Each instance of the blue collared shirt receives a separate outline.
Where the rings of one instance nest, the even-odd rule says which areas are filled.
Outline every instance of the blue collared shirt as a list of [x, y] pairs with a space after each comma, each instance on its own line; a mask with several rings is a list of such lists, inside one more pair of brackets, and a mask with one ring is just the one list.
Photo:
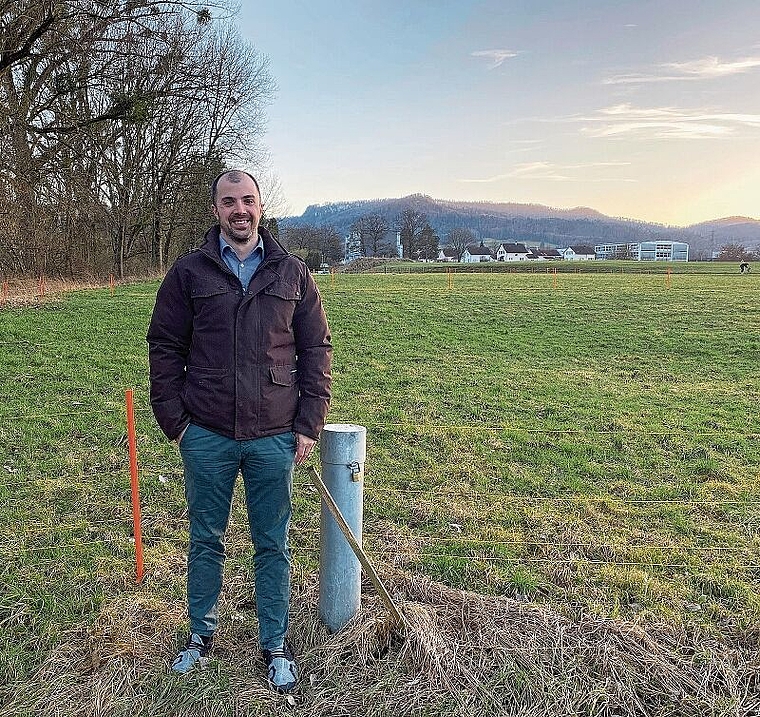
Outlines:
[[240, 260], [234, 250], [224, 239], [220, 234], [219, 240], [220, 244], [220, 253], [226, 264], [230, 269], [238, 278], [244, 290], [247, 290], [249, 284], [251, 279], [264, 258], [263, 240], [259, 237], [258, 245], [249, 256], [243, 261]]

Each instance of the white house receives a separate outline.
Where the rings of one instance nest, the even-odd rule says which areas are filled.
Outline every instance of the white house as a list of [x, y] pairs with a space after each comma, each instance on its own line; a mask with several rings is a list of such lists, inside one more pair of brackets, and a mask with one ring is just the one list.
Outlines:
[[440, 262], [457, 262], [457, 254], [456, 250], [450, 247], [445, 247], [440, 249], [436, 260]]
[[494, 257], [490, 249], [481, 241], [480, 245], [476, 245], [468, 246], [463, 253], [461, 261], [464, 263], [473, 263], [488, 262], [494, 260]]
[[533, 247], [531, 247], [527, 256], [528, 259], [541, 261], [548, 260], [561, 260], [563, 257], [561, 253], [556, 249], [544, 249]]
[[528, 259], [529, 250], [521, 243], [501, 243], [496, 251], [496, 261], [522, 261]]
[[586, 245], [573, 245], [561, 251], [563, 259], [570, 261], [583, 261], [594, 260], [596, 259], [596, 255], [594, 247]]

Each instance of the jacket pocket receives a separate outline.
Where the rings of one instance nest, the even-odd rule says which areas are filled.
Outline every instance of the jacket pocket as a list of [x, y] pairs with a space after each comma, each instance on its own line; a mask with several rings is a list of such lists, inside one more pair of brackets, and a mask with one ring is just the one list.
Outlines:
[[297, 383], [298, 377], [297, 371], [295, 367], [290, 365], [286, 365], [282, 366], [272, 366], [269, 370], [272, 383], [281, 386], [289, 387], [294, 385]]
[[212, 282], [202, 283], [195, 285], [191, 288], [191, 299], [201, 299], [228, 293], [229, 291], [229, 287], [225, 282]]
[[186, 376], [187, 380], [193, 380], [201, 383], [208, 380], [212, 381], [224, 377], [229, 373], [229, 369], [224, 368], [197, 366], [192, 364], [187, 367]]
[[[260, 311], [267, 319], [264, 331], [269, 333], [269, 337], [264, 338], [270, 341], [272, 336], [291, 333], [293, 318], [301, 297], [299, 287], [284, 281], [276, 281], [265, 288], [260, 303]], [[273, 367], [277, 369], [281, 367]]]
[[277, 365], [269, 367], [267, 373], [268, 381], [264, 380], [262, 387], [260, 412], [261, 420], [260, 425], [265, 426], [268, 432], [283, 432], [291, 430], [297, 412], [299, 395], [298, 376], [295, 365]]
[[230, 345], [232, 335], [234, 331], [234, 324], [229, 319], [241, 299], [226, 282], [216, 279], [197, 282], [191, 289], [190, 293], [193, 312], [193, 331], [199, 336], [204, 336], [204, 351], [208, 352], [208, 358], [201, 359], [202, 363], [215, 364], [216, 360], [212, 358], [218, 351], [217, 347], [225, 347]]
[[193, 421], [206, 426], [223, 430], [229, 430], [234, 423], [232, 413], [234, 409], [234, 376], [228, 369], [220, 369], [192, 366], [188, 366], [182, 396], [185, 406]]
[[264, 289], [264, 294], [286, 300], [297, 301], [301, 299], [300, 286], [291, 284], [285, 281], [276, 281]]

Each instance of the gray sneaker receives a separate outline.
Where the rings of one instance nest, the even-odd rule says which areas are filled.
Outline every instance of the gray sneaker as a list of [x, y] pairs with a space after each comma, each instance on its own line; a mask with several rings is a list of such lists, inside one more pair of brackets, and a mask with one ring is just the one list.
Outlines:
[[185, 646], [178, 654], [171, 666], [173, 671], [177, 673], [184, 674], [188, 672], [197, 666], [202, 669], [206, 666], [209, 660], [208, 655], [211, 649], [213, 640], [213, 635], [205, 636], [194, 633], [189, 637]]
[[294, 689], [298, 681], [298, 670], [293, 653], [287, 640], [281, 648], [271, 650], [263, 649], [263, 656], [267, 665], [269, 682], [273, 689], [281, 693], [289, 693]]

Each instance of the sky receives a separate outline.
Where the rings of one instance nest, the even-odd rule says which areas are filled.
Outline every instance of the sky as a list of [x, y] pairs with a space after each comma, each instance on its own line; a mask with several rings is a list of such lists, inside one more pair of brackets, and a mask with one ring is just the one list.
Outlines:
[[268, 110], [265, 144], [289, 214], [301, 214], [309, 204], [426, 194], [438, 199], [534, 203], [563, 208], [588, 206], [608, 215], [681, 226], [732, 215], [760, 218], [760, 0], [406, 0], [324, 0], [242, 1], [237, 21], [243, 37], [270, 59], [270, 71], [278, 88]]

